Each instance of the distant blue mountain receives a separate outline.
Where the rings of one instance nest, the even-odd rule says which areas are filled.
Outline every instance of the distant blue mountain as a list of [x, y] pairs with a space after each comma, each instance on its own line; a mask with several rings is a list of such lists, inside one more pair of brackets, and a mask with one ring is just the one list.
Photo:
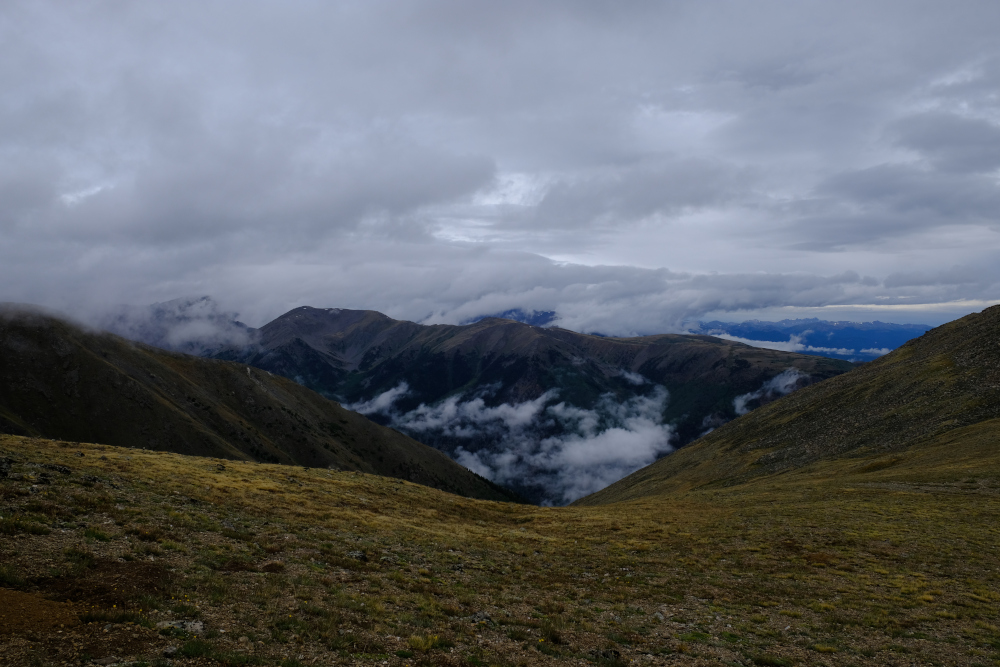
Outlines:
[[[745, 343], [753, 346], [859, 362], [869, 361], [885, 354], [931, 329], [930, 325], [885, 323], [879, 321], [861, 322], [828, 321], [815, 318], [775, 321], [773, 322], [754, 320], [739, 322], [700, 322], [691, 329], [689, 333], [710, 335]], [[461, 324], [470, 324], [492, 317], [517, 321], [536, 326], [547, 326], [558, 319], [556, 311], [539, 311], [516, 308], [500, 312], [467, 319]], [[602, 332], [589, 332], [593, 335], [604, 336]]]
[[716, 321], [700, 323], [691, 333], [713, 335], [761, 347], [854, 361], [869, 361], [885, 354], [931, 329], [929, 325], [875, 322], [835, 322], [810, 318], [772, 322], [753, 320], [737, 323]]
[[489, 318], [497, 318], [511, 320], [520, 322], [534, 326], [544, 326], [551, 323], [556, 319], [557, 315], [555, 311], [526, 311], [518, 308], [508, 310], [493, 314], [478, 316], [461, 322], [462, 325], [471, 324]]

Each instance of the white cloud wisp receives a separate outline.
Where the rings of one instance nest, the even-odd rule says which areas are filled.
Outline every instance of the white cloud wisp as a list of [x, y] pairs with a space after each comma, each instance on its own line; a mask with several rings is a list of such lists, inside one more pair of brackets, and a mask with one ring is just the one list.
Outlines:
[[745, 415], [751, 411], [750, 403], [756, 401], [764, 403], [786, 395], [802, 387], [804, 383], [808, 381], [808, 376], [796, 368], [791, 367], [766, 382], [757, 390], [736, 397], [733, 401], [734, 409], [737, 415]]
[[601, 489], [672, 451], [672, 428], [661, 420], [669, 397], [665, 388], [656, 385], [647, 395], [633, 397], [619, 404], [609, 395], [604, 396], [593, 409], [581, 409], [558, 401], [558, 392], [552, 389], [533, 400], [515, 404], [487, 405], [481, 396], [466, 401], [455, 395], [433, 406], [423, 404], [406, 413], [397, 412], [392, 405], [409, 391], [405, 382], [369, 401], [346, 407], [368, 415], [379, 413], [389, 418], [392, 426], [418, 438], [449, 439], [455, 460], [471, 470], [500, 484], [539, 492], [544, 504], [564, 504]]

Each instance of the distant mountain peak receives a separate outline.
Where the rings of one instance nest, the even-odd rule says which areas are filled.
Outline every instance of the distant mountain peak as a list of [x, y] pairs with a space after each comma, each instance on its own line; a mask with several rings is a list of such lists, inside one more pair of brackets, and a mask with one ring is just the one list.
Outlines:
[[204, 355], [213, 350], [225, 347], [248, 345], [253, 339], [255, 331], [238, 320], [238, 314], [224, 310], [214, 299], [207, 295], [196, 297], [183, 297], [146, 306], [119, 306], [107, 312], [96, 321], [97, 326], [117, 335], [165, 349], [199, 355]]
[[491, 314], [478, 316], [465, 320], [460, 324], [464, 325], [476, 323], [483, 320], [490, 319], [496, 319], [511, 320], [535, 326], [545, 326], [550, 324], [558, 319], [557, 311], [550, 311], [524, 310], [519, 308], [515, 308]]

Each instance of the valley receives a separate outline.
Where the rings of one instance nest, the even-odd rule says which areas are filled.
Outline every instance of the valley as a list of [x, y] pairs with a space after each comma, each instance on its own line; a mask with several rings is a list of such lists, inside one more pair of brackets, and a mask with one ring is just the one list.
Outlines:
[[243, 363], [287, 377], [440, 450], [467, 467], [540, 504], [564, 504], [599, 489], [738, 416], [791, 391], [852, 369], [850, 362], [756, 348], [707, 336], [669, 334], [631, 338], [609, 338], [490, 317], [464, 326], [418, 324], [395, 320], [375, 311], [299, 307], [254, 331], [252, 343], [219, 348], [211, 356]]
[[4, 664], [117, 664], [150, 666], [364, 664], [499, 667], [572, 663], [600, 665], [990, 665], [999, 662], [1000, 463], [998, 401], [1000, 308], [992, 308], [937, 328], [873, 363], [779, 398], [714, 430], [697, 442], [567, 507], [552, 508], [463, 497], [409, 481], [357, 471], [294, 466], [21, 435], [0, 435], [0, 595], [8, 614], [0, 613]]

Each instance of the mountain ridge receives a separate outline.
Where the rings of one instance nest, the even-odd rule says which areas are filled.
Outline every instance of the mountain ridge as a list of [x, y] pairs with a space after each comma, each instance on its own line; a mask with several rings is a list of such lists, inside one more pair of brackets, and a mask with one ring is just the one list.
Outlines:
[[[975, 450], [1000, 436], [1000, 348], [995, 341], [1000, 337], [1000, 308], [996, 306], [935, 328], [882, 357], [842, 375], [787, 396], [723, 426], [692, 445], [578, 502], [585, 504], [601, 504], [707, 485], [731, 485], [807, 468], [820, 462], [869, 458], [876, 468], [905, 467], [911, 457], [941, 456], [940, 465], [946, 465], [948, 456], [942, 446], [961, 447], [963, 442]], [[996, 447], [982, 451], [994, 458]]]
[[292, 381], [236, 363], [196, 357], [127, 341], [111, 334], [88, 331], [36, 309], [8, 305], [0, 311], [0, 430], [8, 433], [172, 451], [181, 453], [363, 471], [404, 478], [462, 494], [510, 501], [514, 497], [430, 447], [358, 415]]
[[[679, 375], [685, 381], [735, 378], [731, 393], [738, 395], [755, 389], [791, 364], [820, 379], [851, 369], [850, 364], [802, 355], [765, 350], [704, 335], [664, 334], [630, 338], [615, 338], [574, 332], [556, 327], [543, 328], [498, 318], [486, 318], [469, 325], [424, 325], [396, 320], [377, 312], [299, 307], [261, 327], [257, 346], [220, 351], [215, 357], [235, 359], [276, 372], [271, 366], [284, 370], [285, 376], [311, 379], [292, 370], [295, 356], [302, 354], [330, 367], [313, 381], [313, 389], [351, 401], [369, 399], [374, 391], [387, 391], [404, 379], [415, 389], [422, 384], [414, 371], [404, 372], [396, 358], [383, 369], [375, 369], [389, 358], [406, 355], [411, 362], [426, 354], [447, 356], [451, 372], [445, 391], [428, 389], [423, 397], [413, 396], [414, 405], [443, 398], [448, 393], [499, 379], [506, 382], [494, 403], [535, 398], [551, 386], [534, 380], [544, 369], [525, 367], [529, 378], [511, 381], [512, 369], [504, 373], [477, 373], [472, 369], [455, 369], [466, 359], [505, 365], [505, 370], [515, 363], [514, 354], [536, 361], [543, 356], [569, 367], [588, 366], [590, 387], [582, 391], [591, 402], [614, 386], [623, 370], [641, 373], [648, 382], [671, 385], [667, 374]], [[713, 352], [707, 364], [696, 358], [695, 352]], [[356, 371], [369, 374], [362, 378], [346, 377]], [[735, 356], [735, 367], [724, 362]], [[297, 341], [312, 349], [304, 351]], [[319, 321], [326, 316], [337, 321]]]
[[214, 357], [237, 361], [288, 377], [443, 451], [467, 467], [538, 503], [563, 503], [592, 491], [691, 441], [711, 429], [782, 394], [853, 368], [849, 362], [758, 348], [703, 335], [665, 334], [631, 338], [613, 338], [489, 317], [467, 325], [425, 325], [396, 320], [376, 311], [302, 307], [292, 310], [256, 330], [254, 344], [215, 351]]

